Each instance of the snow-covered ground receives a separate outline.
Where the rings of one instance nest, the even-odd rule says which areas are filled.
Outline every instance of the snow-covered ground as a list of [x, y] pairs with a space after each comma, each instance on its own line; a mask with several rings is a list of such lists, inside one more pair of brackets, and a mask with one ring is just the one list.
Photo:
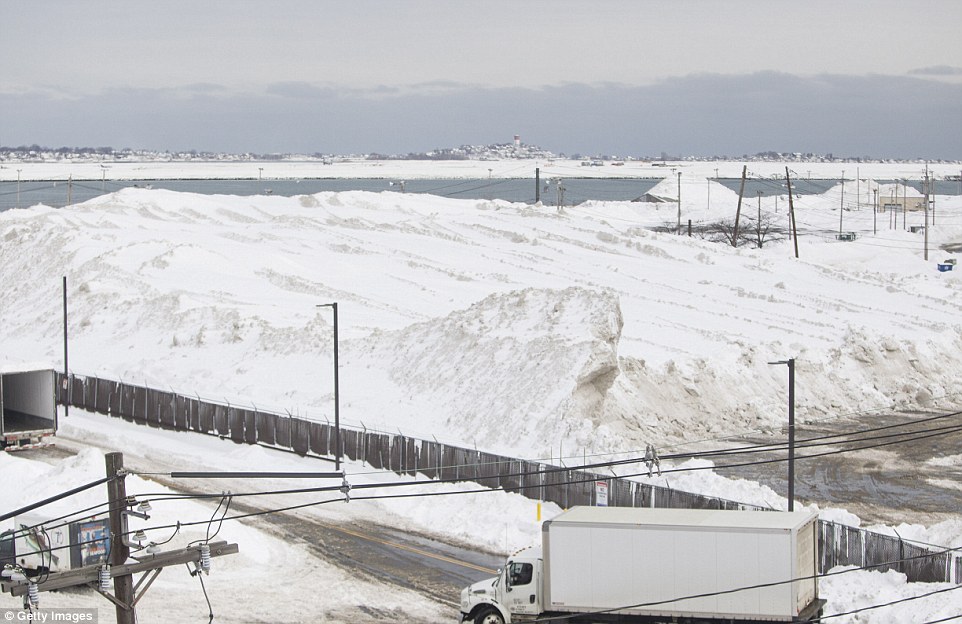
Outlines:
[[[962, 402], [955, 383], [962, 373], [962, 325], [958, 317], [962, 272], [937, 272], [936, 263], [954, 256], [937, 245], [962, 242], [962, 197], [937, 197], [938, 225], [929, 228], [929, 261], [923, 259], [923, 239], [867, 209], [842, 211], [843, 229], [859, 233], [855, 242], [837, 242], [841, 188], [796, 200], [800, 259], [787, 240], [752, 249], [652, 231], [677, 220], [676, 205], [593, 202], [564, 208], [386, 193], [328, 193], [290, 198], [205, 196], [132, 188], [65, 209], [39, 207], [0, 213], [0, 273], [7, 290], [0, 302], [0, 360], [62, 366], [61, 275], [68, 278], [71, 369], [322, 419], [332, 416], [332, 318], [326, 302], [339, 302], [341, 421], [530, 458], [638, 451], [650, 442], [661, 449], [784, 425], [786, 371], [767, 362], [796, 357], [798, 418], [823, 419], [880, 408], [949, 408]], [[523, 545], [538, 536], [532, 501], [486, 493], [423, 503], [370, 502], [370, 513], [503, 550]], [[897, 575], [856, 572], [824, 580], [831, 613], [934, 588], [905, 583]], [[682, 174], [682, 219], [703, 222], [734, 216], [737, 194], [706, 180], [715, 163], [695, 163]], [[127, 438], [162, 433], [95, 416], [71, 415], [61, 435], [111, 448], [150, 447]], [[861, 615], [852, 622], [917, 622], [962, 613], [957, 591]], [[773, 491], [709, 474], [673, 486], [766, 505], [779, 499]], [[55, 492], [102, 472], [102, 458], [86, 452], [47, 480]], [[962, 547], [962, 526], [952, 520], [935, 527], [895, 527], [903, 537]], [[292, 460], [230, 445], [215, 456], [240, 466], [279, 465]], [[861, 176], [919, 178], [922, 166], [864, 165]], [[307, 558], [252, 532], [231, 539], [252, 541], [254, 552]], [[184, 437], [162, 447], [195, 461], [202, 454]], [[761, 205], [778, 223], [786, 220], [787, 197]], [[342, 582], [338, 571], [307, 559], [331, 582]], [[812, 165], [813, 177], [839, 176], [841, 170]], [[23, 459], [0, 457], [6, 470], [24, 470]], [[740, 175], [741, 164], [728, 162], [719, 175]], [[176, 509], [175, 514], [209, 517], [209, 510]], [[922, 213], [908, 213], [907, 226], [922, 224]], [[21, 503], [45, 494], [18, 490]], [[485, 163], [502, 175], [513, 163]], [[754, 199], [743, 207], [749, 217], [758, 209]], [[841, 509], [825, 514], [855, 522]], [[439, 607], [417, 602], [420, 615]], [[678, 180], [668, 179], [663, 190], [670, 195]], [[959, 465], [959, 455], [935, 460]], [[198, 593], [192, 578], [182, 591]], [[621, 176], [638, 164], [616, 168]]]
[[[618, 166], [608, 162], [601, 166], [582, 166], [582, 161], [560, 158], [547, 160], [459, 160], [455, 161], [371, 160], [360, 158], [338, 158], [332, 161], [318, 160], [290, 161], [105, 161], [101, 163], [94, 161], [9, 162], [0, 167], [0, 181], [31, 180], [102, 180], [243, 178], [284, 179], [313, 178], [388, 178], [392, 179], [487, 178], [534, 177], [534, 168], [540, 168], [543, 181], [553, 177], [658, 177], [673, 176], [680, 170], [685, 181], [701, 180], [702, 188], [689, 189], [704, 196], [704, 180], [710, 177], [741, 177], [743, 162], [706, 161], [702, 162], [678, 161], [655, 162], [628, 161]], [[847, 180], [854, 180], [856, 172], [864, 179], [922, 179], [926, 166], [924, 162], [883, 163], [798, 162], [788, 164], [795, 177], [838, 179], [844, 174]], [[786, 164], [776, 162], [747, 162], [750, 176], [783, 178]], [[940, 163], [929, 165], [929, 172], [937, 177], [956, 176], [961, 172], [959, 163]]]

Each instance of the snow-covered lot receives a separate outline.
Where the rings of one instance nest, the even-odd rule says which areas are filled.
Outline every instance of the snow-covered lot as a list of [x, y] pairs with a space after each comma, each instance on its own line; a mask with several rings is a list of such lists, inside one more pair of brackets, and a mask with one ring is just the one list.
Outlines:
[[[778, 430], [785, 421], [785, 369], [767, 362], [795, 357], [799, 419], [830, 419], [882, 408], [954, 409], [962, 400], [956, 386], [962, 372], [961, 271], [939, 272], [936, 264], [955, 255], [938, 246], [962, 242], [962, 197], [938, 196], [936, 225], [929, 228], [929, 261], [923, 259], [924, 239], [849, 199], [852, 185], [795, 200], [800, 258], [786, 239], [753, 249], [655, 231], [677, 220], [675, 204], [594, 202], [565, 208], [396, 194], [348, 192], [295, 197], [225, 197], [130, 189], [64, 209], [37, 207], [0, 213], [0, 267], [7, 294], [0, 301], [0, 358], [7, 364], [62, 366], [61, 276], [68, 276], [71, 369], [317, 418], [332, 416], [332, 318], [318, 303], [339, 302], [341, 415], [344, 422], [533, 459], [642, 451], [649, 442], [664, 450], [744, 432]], [[349, 581], [342, 572], [266, 535], [252, 523], [225, 525], [224, 534], [241, 543], [241, 555], [224, 559], [222, 581], [212, 575], [209, 588], [227, 621], [267, 621], [270, 605], [285, 601], [319, 579], [343, 589], [323, 612], [330, 621], [353, 621], [352, 605], [367, 603], [428, 619], [451, 611], [413, 595]], [[367, 513], [500, 550], [523, 546], [538, 536], [533, 502], [500, 493], [352, 504], [317, 513]], [[4, 508], [13, 508], [102, 475], [100, 452], [88, 450], [53, 468], [1, 454]], [[854, 572], [824, 579], [821, 588], [833, 613], [939, 589], [901, 581], [895, 573]], [[148, 464], [159, 432], [98, 417], [72, 414], [61, 431], [65, 440], [132, 453]], [[223, 466], [298, 466], [298, 461], [228, 444], [202, 450], [185, 434], [169, 435], [162, 460]], [[699, 223], [735, 216], [736, 194], [707, 180], [713, 167], [683, 170], [681, 218]], [[962, 613], [959, 591], [847, 617], [850, 622], [925, 622]], [[674, 486], [736, 499], [778, 499], [754, 485], [709, 475]], [[962, 547], [962, 526], [950, 521], [936, 528], [898, 527], [902, 536]], [[290, 562], [313, 571], [284, 588], [250, 580], [252, 564], [263, 561], [264, 575], [277, 576]], [[207, 617], [195, 580], [169, 578], [169, 591], [189, 594]], [[178, 503], [168, 517], [208, 518], [211, 510]], [[787, 197], [761, 206], [777, 224], [787, 221]], [[862, 176], [917, 177], [922, 172], [877, 168], [863, 167]], [[143, 618], [162, 617], [165, 606], [146, 599]], [[857, 240], [837, 242], [840, 219]], [[905, 226], [922, 225], [922, 212], [909, 212]], [[66, 593], [49, 601], [80, 606]], [[742, 216], [754, 216], [758, 206], [752, 197]], [[667, 179], [660, 190], [673, 194], [677, 180]], [[958, 466], [959, 455], [936, 459]], [[299, 617], [316, 613], [308, 603]], [[367, 469], [348, 464], [349, 474]]]

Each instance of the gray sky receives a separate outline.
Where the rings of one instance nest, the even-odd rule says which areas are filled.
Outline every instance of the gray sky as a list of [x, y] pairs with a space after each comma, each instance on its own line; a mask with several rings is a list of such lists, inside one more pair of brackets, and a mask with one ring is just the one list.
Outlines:
[[962, 158], [962, 3], [957, 0], [790, 1], [754, 0], [648, 2], [641, 0], [363, 0], [71, 1], [5, 0], [0, 10], [0, 145], [71, 145], [227, 151], [407, 152], [472, 143], [507, 142], [518, 132], [524, 141], [565, 153], [741, 155], [770, 150], [892, 157]]

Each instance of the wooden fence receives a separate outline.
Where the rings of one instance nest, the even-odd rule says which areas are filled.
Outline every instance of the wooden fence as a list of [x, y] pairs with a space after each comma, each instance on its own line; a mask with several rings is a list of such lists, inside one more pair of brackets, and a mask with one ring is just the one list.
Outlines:
[[[347, 458], [402, 475], [420, 475], [444, 481], [465, 480], [554, 503], [563, 508], [596, 504], [596, 482], [605, 482], [608, 488], [608, 506], [716, 509], [761, 509], [765, 508], [560, 466], [553, 466], [410, 437], [341, 426], [342, 453]], [[246, 407], [208, 401], [172, 392], [88, 376], [71, 375], [67, 384], [60, 373], [56, 382], [59, 403], [145, 425], [220, 436], [238, 443], [259, 444], [325, 459], [333, 457], [335, 438], [333, 425]], [[962, 558], [954, 552], [938, 552], [892, 537], [831, 522], [819, 521], [819, 574], [839, 565], [872, 566], [879, 571], [894, 570], [904, 573], [911, 582], [962, 582]]]

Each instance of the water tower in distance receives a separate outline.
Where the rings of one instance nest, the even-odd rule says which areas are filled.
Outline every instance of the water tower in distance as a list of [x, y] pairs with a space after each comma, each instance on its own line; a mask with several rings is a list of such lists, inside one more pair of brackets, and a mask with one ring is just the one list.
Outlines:
[[521, 147], [520, 135], [515, 134], [514, 137], [514, 147], [517, 149]]

